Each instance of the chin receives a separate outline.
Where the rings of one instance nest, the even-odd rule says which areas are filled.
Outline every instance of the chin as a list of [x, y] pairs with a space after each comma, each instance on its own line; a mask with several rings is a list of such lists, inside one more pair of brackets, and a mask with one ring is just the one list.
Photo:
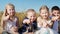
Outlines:
[[12, 17], [14, 14], [11, 14]]
[[44, 17], [44, 19], [47, 19], [47, 17]]

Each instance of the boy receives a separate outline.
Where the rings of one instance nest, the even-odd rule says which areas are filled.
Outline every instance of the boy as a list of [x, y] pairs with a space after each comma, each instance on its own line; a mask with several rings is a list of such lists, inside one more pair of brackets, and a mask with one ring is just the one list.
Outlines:
[[23, 21], [22, 32], [27, 32], [31, 34], [33, 33], [31, 32], [34, 32], [37, 28], [36, 16], [36, 13], [34, 9], [28, 9], [26, 14], [27, 14], [25, 19]]
[[57, 6], [53, 6], [51, 10], [52, 10], [52, 17], [51, 18], [53, 22], [53, 29], [58, 32], [60, 31], [58, 28], [59, 27], [60, 29], [59, 25], [60, 21], [59, 23], [60, 19], [60, 8]]

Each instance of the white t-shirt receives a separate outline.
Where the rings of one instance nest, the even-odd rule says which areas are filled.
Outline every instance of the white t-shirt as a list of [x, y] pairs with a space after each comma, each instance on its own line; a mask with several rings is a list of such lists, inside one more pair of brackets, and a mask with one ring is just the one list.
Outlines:
[[17, 17], [14, 17], [16, 18], [12, 21], [9, 20], [5, 22], [6, 24], [4, 29], [8, 32], [10, 32], [11, 27], [16, 26]]

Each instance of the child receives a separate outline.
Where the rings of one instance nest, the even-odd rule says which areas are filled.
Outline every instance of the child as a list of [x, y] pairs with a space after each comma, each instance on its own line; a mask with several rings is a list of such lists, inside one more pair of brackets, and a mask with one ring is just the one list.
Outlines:
[[47, 6], [42, 6], [39, 11], [40, 11], [40, 15], [37, 19], [37, 23], [39, 30], [35, 33], [38, 34], [53, 34], [53, 30], [51, 28], [52, 24], [53, 24], [49, 18], [49, 10]]
[[15, 15], [15, 6], [14, 5], [9, 3], [9, 4], [6, 5], [5, 10], [3, 14], [1, 22], [1, 26], [3, 29], [3, 33], [1, 34], [6, 34], [4, 33], [9, 34], [18, 34], [17, 30], [18, 32], [19, 23], [18, 25], [19, 21], [18, 19]]
[[53, 29], [58, 32], [58, 29], [60, 31], [58, 28], [59, 27], [60, 29], [59, 23], [60, 25], [59, 20], [60, 22], [60, 8], [57, 6], [53, 6], [51, 10], [52, 10], [52, 14], [51, 19], [54, 23], [53, 24]]
[[22, 31], [25, 32], [29, 32], [27, 33], [32, 34], [32, 32], [34, 32], [37, 28], [36, 16], [36, 13], [34, 9], [29, 9], [28, 8], [26, 17], [23, 21], [23, 26]]

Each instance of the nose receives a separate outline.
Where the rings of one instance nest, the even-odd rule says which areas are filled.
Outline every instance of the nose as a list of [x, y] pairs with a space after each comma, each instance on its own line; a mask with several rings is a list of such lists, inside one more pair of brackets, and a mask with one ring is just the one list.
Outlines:
[[56, 13], [55, 15], [58, 16], [60, 15]]
[[45, 16], [48, 14], [43, 14]]
[[31, 18], [34, 19], [34, 17]]
[[12, 10], [11, 8], [11, 12], [14, 12], [13, 8]]

